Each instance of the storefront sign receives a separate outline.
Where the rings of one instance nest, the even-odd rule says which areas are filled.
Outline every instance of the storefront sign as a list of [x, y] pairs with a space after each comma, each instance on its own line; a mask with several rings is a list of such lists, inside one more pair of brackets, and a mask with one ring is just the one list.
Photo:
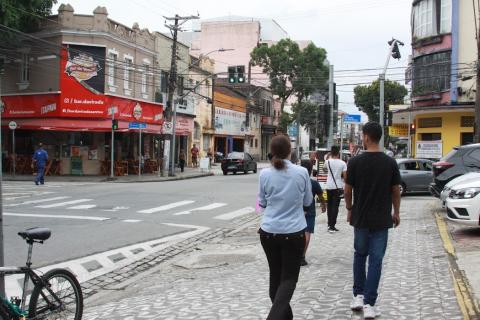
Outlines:
[[69, 78], [74, 79], [85, 88], [95, 94], [104, 93], [105, 83], [105, 59], [101, 58], [106, 56], [106, 48], [102, 47], [82, 45], [77, 45], [67, 44], [67, 60], [65, 61], [65, 65], [62, 69], [63, 71]]
[[177, 115], [176, 119], [175, 132], [176, 135], [189, 135], [193, 133], [194, 125], [194, 121], [192, 117]]
[[243, 112], [239, 112], [227, 109], [217, 107], [215, 110], [215, 130], [216, 134], [231, 135], [244, 135], [246, 132], [246, 114]]
[[147, 128], [147, 124], [143, 123], [134, 122], [130, 122], [129, 125], [129, 129], [145, 129]]
[[165, 134], [171, 134], [169, 135], [173, 134], [173, 126], [172, 122], [164, 122], [164, 123], [162, 127], [162, 133]]
[[442, 157], [443, 155], [443, 145], [442, 141], [417, 141], [415, 145], [416, 145], [416, 152], [415, 154], [417, 158], [438, 159]]
[[388, 127], [389, 129], [389, 135], [393, 137], [404, 137], [408, 136], [408, 124], [393, 124], [393, 125]]

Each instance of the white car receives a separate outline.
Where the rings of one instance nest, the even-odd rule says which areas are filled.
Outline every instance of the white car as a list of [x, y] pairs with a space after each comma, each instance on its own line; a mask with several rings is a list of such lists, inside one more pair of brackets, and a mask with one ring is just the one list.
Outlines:
[[480, 179], [480, 172], [470, 172], [456, 178], [451, 180], [451, 181], [446, 184], [440, 195], [440, 199], [442, 203], [442, 207], [445, 208], [445, 203], [452, 188], [454, 186], [460, 183], [468, 182], [471, 180]]
[[480, 179], [475, 179], [475, 180], [457, 184], [453, 186], [446, 201], [447, 214], [447, 218], [458, 223], [473, 226], [480, 226]]

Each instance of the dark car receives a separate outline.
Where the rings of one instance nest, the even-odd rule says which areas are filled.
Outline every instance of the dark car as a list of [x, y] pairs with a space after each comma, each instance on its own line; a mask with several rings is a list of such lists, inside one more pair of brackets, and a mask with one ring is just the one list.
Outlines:
[[222, 162], [221, 167], [224, 175], [227, 175], [228, 172], [232, 172], [235, 174], [238, 172], [242, 172], [246, 174], [250, 171], [257, 172], [257, 164], [251, 155], [245, 152], [231, 152]]
[[424, 159], [408, 159], [402, 158], [400, 159], [396, 159], [400, 172], [402, 181], [401, 188], [401, 192], [403, 196], [407, 192], [428, 192], [430, 183], [432, 182], [433, 174], [432, 170], [433, 166], [433, 161]]
[[480, 145], [479, 143], [456, 147], [449, 153], [439, 161], [433, 164], [433, 173], [434, 177], [433, 181], [430, 185], [429, 189], [432, 195], [438, 197], [447, 183], [453, 179], [468, 172], [476, 172], [480, 171]]

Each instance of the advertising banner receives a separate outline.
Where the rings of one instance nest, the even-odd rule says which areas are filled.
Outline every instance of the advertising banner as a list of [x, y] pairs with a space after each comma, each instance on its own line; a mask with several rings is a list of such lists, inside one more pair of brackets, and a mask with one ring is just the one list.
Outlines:
[[215, 130], [216, 134], [227, 135], [244, 135], [246, 132], [246, 115], [245, 113], [217, 107], [215, 110]]
[[393, 125], [388, 127], [389, 133], [390, 136], [395, 137], [408, 137], [408, 124], [393, 124]]
[[415, 145], [416, 145], [416, 152], [415, 154], [417, 158], [438, 159], [440, 159], [443, 155], [443, 145], [442, 141], [417, 141]]

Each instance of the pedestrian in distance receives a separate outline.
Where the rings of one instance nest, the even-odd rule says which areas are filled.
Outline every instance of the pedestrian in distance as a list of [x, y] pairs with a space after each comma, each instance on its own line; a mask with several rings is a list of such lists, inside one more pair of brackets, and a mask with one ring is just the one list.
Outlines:
[[198, 160], [199, 150], [196, 146], [196, 144], [193, 144], [193, 146], [191, 150], [192, 165], [194, 168], [198, 167]]
[[182, 149], [181, 148], [179, 155], [179, 166], [181, 170], [181, 172], [184, 172], [185, 165], [186, 159], [185, 151]]
[[48, 154], [43, 148], [43, 144], [39, 142], [38, 147], [33, 156], [33, 159], [32, 168], [35, 164], [37, 169], [37, 174], [34, 181], [36, 185], [40, 185], [39, 184], [43, 185], [44, 183], [44, 179], [45, 169], [48, 159]]
[[340, 151], [338, 146], [332, 146], [328, 160], [325, 161], [324, 166], [324, 170], [327, 171], [327, 180], [326, 184], [327, 196], [327, 205], [328, 227], [328, 232], [333, 233], [340, 231], [336, 227], [339, 210], [340, 201], [343, 196], [343, 192], [344, 184], [343, 180], [347, 170], [347, 166], [344, 161], [340, 159]]
[[[347, 220], [354, 227], [353, 292], [353, 299], [351, 305], [352, 310], [364, 312], [364, 319], [374, 319], [381, 314], [375, 306], [378, 295], [378, 288], [381, 276], [383, 260], [387, 246], [389, 229], [400, 225], [400, 189], [401, 179], [399, 169], [395, 160], [382, 152], [379, 142], [382, 136], [382, 128], [378, 123], [370, 122], [363, 127], [363, 140], [366, 152], [354, 157], [349, 161], [345, 189], [345, 200], [347, 213]], [[368, 258], [368, 270], [365, 269]]]
[[293, 319], [293, 312], [290, 305], [290, 301], [295, 290], [299, 275], [301, 262], [305, 247], [305, 230], [307, 226], [304, 213], [303, 207], [311, 205], [313, 199], [309, 175], [306, 169], [293, 164], [289, 160], [291, 153], [291, 146], [289, 138], [283, 135], [277, 135], [271, 141], [272, 166], [261, 171], [259, 179], [259, 206], [264, 208], [263, 216], [259, 233], [261, 243], [268, 261], [270, 275], [269, 296], [273, 304], [266, 320]]
[[[316, 215], [316, 196], [320, 200], [322, 213], [326, 212], [326, 205], [325, 200], [323, 195], [323, 191], [319, 183], [315, 179], [310, 179], [313, 199], [311, 204], [307, 207], [304, 208], [307, 227], [305, 230], [305, 247], [304, 252], [301, 263], [301, 266], [306, 266], [308, 264], [305, 258], [308, 247], [310, 242], [311, 236], [314, 232], [315, 223]], [[306, 168], [311, 177], [313, 165], [309, 162], [305, 162], [301, 165]]]

